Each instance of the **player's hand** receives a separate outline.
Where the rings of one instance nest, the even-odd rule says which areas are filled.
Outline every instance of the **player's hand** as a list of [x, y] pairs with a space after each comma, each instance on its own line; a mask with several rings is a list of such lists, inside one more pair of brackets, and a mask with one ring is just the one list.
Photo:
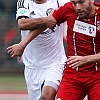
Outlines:
[[46, 21], [45, 24], [46, 22], [46, 27], [49, 28], [54, 32], [55, 30], [56, 25], [56, 21], [54, 17], [52, 15], [48, 15], [50, 16], [46, 17]]
[[21, 57], [24, 51], [24, 47], [22, 45], [18, 44], [15, 44], [7, 48], [8, 52], [11, 56], [13, 58], [17, 56], [18, 56], [18, 61], [22, 60], [21, 59]]
[[85, 56], [70, 56], [67, 60], [67, 64], [70, 65], [68, 66], [73, 68], [73, 69], [77, 67], [81, 66], [87, 63], [87, 60]]

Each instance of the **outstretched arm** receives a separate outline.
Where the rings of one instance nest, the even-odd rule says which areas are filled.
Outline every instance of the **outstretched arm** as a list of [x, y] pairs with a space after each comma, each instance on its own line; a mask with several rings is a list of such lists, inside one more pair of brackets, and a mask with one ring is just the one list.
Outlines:
[[30, 31], [26, 37], [18, 44], [15, 44], [7, 48], [8, 52], [11, 56], [13, 58], [16, 56], [18, 56], [18, 60], [20, 60], [25, 48], [28, 44], [29, 43], [37, 36], [41, 33], [47, 28], [45, 27], [44, 27]]

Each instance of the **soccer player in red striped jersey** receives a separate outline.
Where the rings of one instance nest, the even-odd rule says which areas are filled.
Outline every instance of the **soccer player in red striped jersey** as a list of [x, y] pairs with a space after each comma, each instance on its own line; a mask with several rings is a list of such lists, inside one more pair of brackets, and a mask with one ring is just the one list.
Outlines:
[[[51, 18], [53, 19], [55, 23], [62, 23], [65, 21], [67, 21], [68, 26], [67, 37], [67, 41], [68, 45], [66, 49], [67, 51], [67, 58], [68, 56], [66, 67], [64, 71], [64, 73], [59, 89], [57, 96], [57, 100], [83, 100], [83, 99], [87, 94], [88, 96], [88, 100], [100, 100], [100, 4], [95, 2], [93, 1], [95, 0], [69, 0], [71, 1], [70, 3], [66, 3], [63, 7], [61, 7], [57, 10], [54, 11], [53, 16], [55, 19]], [[50, 24], [50, 22], [48, 26], [51, 27]]]

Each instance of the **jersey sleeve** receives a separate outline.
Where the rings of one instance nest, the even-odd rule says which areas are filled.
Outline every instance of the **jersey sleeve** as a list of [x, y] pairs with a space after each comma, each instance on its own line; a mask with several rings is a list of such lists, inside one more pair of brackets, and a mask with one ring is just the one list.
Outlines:
[[73, 11], [72, 3], [71, 2], [67, 2], [62, 6], [61, 6], [57, 9], [55, 9], [52, 15], [53, 15], [53, 16], [56, 20], [58, 24], [60, 24], [68, 20], [68, 17], [69, 19], [71, 8]]
[[67, 8], [66, 11], [64, 6], [60, 6], [58, 9], [54, 10], [53, 15], [54, 18], [56, 19], [57, 23], [62, 23], [66, 21], [66, 14]]
[[28, 18], [29, 18], [29, 0], [18, 0], [17, 3], [17, 8], [16, 17], [17, 21], [18, 19], [23, 17]]

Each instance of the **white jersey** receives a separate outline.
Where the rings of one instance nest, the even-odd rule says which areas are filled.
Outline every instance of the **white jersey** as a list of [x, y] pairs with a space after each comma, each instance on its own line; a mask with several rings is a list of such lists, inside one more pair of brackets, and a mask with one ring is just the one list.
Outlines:
[[[66, 62], [66, 57], [63, 44], [63, 40], [62, 27], [60, 26], [56, 26], [55, 31], [56, 32], [52, 32], [52, 30], [48, 29], [47, 29], [42, 33], [39, 35], [29, 43], [25, 49], [22, 57], [23, 63], [27, 66], [31, 68], [46, 68], [56, 64], [62, 64]], [[48, 15], [51, 11], [51, 10], [56, 9], [60, 6], [67, 2], [67, 0], [47, 0], [47, 2], [42, 4], [37, 4], [31, 0], [19, 0], [17, 3], [17, 12], [16, 17], [17, 19], [21, 17], [25, 17], [34, 18], [44, 17]], [[29, 30], [25, 30], [27, 31], [21, 31], [22, 39], [24, 39], [27, 35], [29, 32]]]

